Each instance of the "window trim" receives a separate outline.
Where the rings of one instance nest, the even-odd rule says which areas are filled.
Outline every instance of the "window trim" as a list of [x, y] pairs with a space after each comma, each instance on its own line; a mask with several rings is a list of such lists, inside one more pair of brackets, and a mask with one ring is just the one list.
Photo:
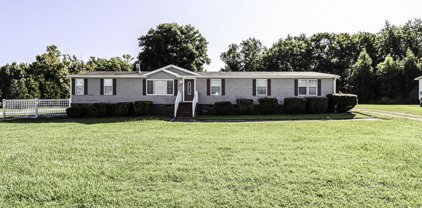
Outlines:
[[[313, 96], [318, 96], [318, 79], [298, 79], [298, 84], [297, 89], [298, 93], [298, 97]], [[300, 90], [298, 89], [301, 87], [306, 87], [306, 94], [300, 94]], [[311, 87], [315, 87], [316, 89], [315, 94], [312, 94], [311, 96], [309, 89]], [[300, 86], [300, 81], [306, 81], [306, 86]], [[316, 85], [314, 86], [310, 86], [310, 81], [315, 81], [316, 83]]]
[[[222, 96], [222, 79], [214, 79], [210, 79], [210, 95], [213, 96]], [[220, 87], [219, 92], [219, 94], [213, 94], [212, 92], [212, 88], [213, 86], [216, 87]], [[219, 85], [213, 85], [213, 84], [213, 80], [215, 81], [219, 81]]]
[[[256, 79], [256, 84], [255, 88], [256, 96], [268, 96], [268, 79]], [[266, 93], [264, 94], [259, 94], [258, 91], [258, 80], [265, 80], [265, 83], [264, 81], [266, 89]]]
[[[108, 79], [103, 79], [103, 95], [108, 96], [113, 96], [113, 90], [114, 88], [113, 83], [114, 85], [113, 80], [112, 78], [106, 78]], [[106, 80], [111, 80], [111, 90], [112, 89], [110, 94], [106, 94], [106, 87], [110, 87], [110, 86], [106, 86]]]
[[[146, 95], [149, 96], [174, 96], [174, 82], [176, 80], [172, 79], [146, 79]], [[168, 88], [167, 84], [169, 80], [170, 81], [172, 82], [171, 87], [172, 85], [172, 91], [173, 93], [169, 94], [165, 93], [167, 94], [155, 94], [154, 92], [154, 88], [153, 90], [153, 94], [148, 93], [148, 81], [153, 81], [153, 89], [154, 87], [154, 81], [165, 81], [166, 83], [166, 93], [167, 91], [167, 86]]]
[[[79, 78], [75, 79], [75, 87], [74, 85], [75, 91], [75, 95], [85, 95], [85, 79], [84, 79]], [[78, 87], [82, 87], [82, 92], [80, 93], [78, 93], [77, 88]], [[82, 85], [80, 86], [77, 85], [78, 80], [82, 80]]]

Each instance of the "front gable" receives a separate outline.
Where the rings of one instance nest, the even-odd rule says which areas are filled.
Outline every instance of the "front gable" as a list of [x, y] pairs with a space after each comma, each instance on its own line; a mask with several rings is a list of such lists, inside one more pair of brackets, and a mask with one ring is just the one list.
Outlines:
[[144, 76], [148, 78], [155, 78], [153, 79], [162, 78], [179, 78], [186, 77], [199, 76], [199, 74], [193, 72], [186, 69], [181, 68], [174, 65], [169, 65], [159, 69], [149, 72], [143, 75]]
[[179, 74], [173, 73], [169, 73], [169, 71], [165, 70], [166, 71], [162, 70], [164, 71], [159, 71], [155, 73], [151, 74], [146, 77], [149, 79], [175, 79], [181, 76], [177, 75]]

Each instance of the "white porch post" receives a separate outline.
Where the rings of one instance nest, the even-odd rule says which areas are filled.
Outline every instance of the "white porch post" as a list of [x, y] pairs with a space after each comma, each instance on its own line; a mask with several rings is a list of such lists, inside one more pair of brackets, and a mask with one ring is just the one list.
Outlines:
[[4, 120], [6, 117], [6, 99], [4, 99], [2, 100], [2, 104], [3, 112], [2, 110], [3, 118]]
[[336, 92], [336, 81], [337, 79], [335, 77], [333, 85], [334, 90], [333, 94], [337, 93]]
[[38, 118], [38, 98], [36, 98], [35, 101], [35, 118]]

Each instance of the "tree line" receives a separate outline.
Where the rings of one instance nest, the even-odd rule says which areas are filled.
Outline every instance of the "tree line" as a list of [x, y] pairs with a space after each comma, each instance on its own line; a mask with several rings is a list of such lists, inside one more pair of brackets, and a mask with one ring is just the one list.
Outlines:
[[88, 61], [84, 62], [73, 55], [66, 54], [62, 54], [56, 46], [52, 45], [47, 47], [46, 52], [36, 56], [36, 60], [30, 64], [24, 63], [11, 63], [0, 67], [0, 98], [11, 99], [26, 99], [41, 98], [50, 99], [69, 98], [70, 82], [67, 75], [87, 71], [108, 71], [112, 70], [119, 71], [131, 71], [133, 67], [132, 60], [134, 59], [129, 55], [124, 55], [121, 57], [115, 57], [108, 59], [94, 57], [90, 57]]
[[[337, 84], [339, 91], [357, 94], [361, 103], [413, 103], [417, 101], [417, 83], [412, 79], [421, 75], [422, 47], [422, 19], [413, 19], [400, 26], [392, 25], [387, 21], [384, 27], [377, 33], [360, 32], [356, 34], [340, 33], [319, 33], [308, 36], [304, 35], [290, 36], [280, 39], [269, 48], [265, 47], [257, 38], [250, 38], [239, 43], [230, 44], [227, 51], [223, 52], [220, 57], [225, 64], [221, 71], [315, 71], [336, 74], [341, 76]], [[211, 63], [207, 53], [208, 42], [196, 28], [190, 25], [180, 25], [176, 23], [165, 23], [157, 26], [138, 38], [140, 50], [136, 61], [129, 55], [125, 55], [108, 59], [91, 57], [85, 62], [70, 54], [62, 54], [56, 46], [48, 46], [46, 52], [36, 56], [36, 60], [32, 63], [11, 63], [0, 67], [0, 98], [15, 99], [44, 98], [56, 99], [69, 97], [69, 81], [66, 75], [87, 71], [130, 71], [134, 69], [134, 64], [139, 63], [142, 69], [148, 71], [172, 64], [194, 71], [204, 71], [204, 65]]]
[[382, 29], [377, 33], [360, 32], [356, 34], [340, 33], [317, 33], [308, 37], [304, 35], [292, 36], [279, 40], [267, 49], [258, 39], [250, 38], [237, 44], [230, 44], [228, 50], [222, 53], [220, 57], [225, 64], [223, 71], [312, 71], [336, 74], [341, 76], [337, 84], [338, 88], [341, 92], [350, 92], [358, 95], [361, 103], [416, 103], [418, 98], [417, 83], [414, 78], [421, 75], [422, 45], [422, 19], [415, 19], [407, 22], [402, 26], [392, 25], [387, 21]]

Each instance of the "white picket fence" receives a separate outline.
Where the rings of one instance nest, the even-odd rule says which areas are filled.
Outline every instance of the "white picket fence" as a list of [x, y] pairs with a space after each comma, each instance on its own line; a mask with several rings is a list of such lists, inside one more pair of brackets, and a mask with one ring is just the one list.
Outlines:
[[57, 117], [66, 116], [66, 108], [70, 107], [70, 99], [13, 99], [11, 100], [7, 99], [3, 99], [2, 103], [3, 108], [2, 110], [3, 118], [28, 118], [51, 117]]

